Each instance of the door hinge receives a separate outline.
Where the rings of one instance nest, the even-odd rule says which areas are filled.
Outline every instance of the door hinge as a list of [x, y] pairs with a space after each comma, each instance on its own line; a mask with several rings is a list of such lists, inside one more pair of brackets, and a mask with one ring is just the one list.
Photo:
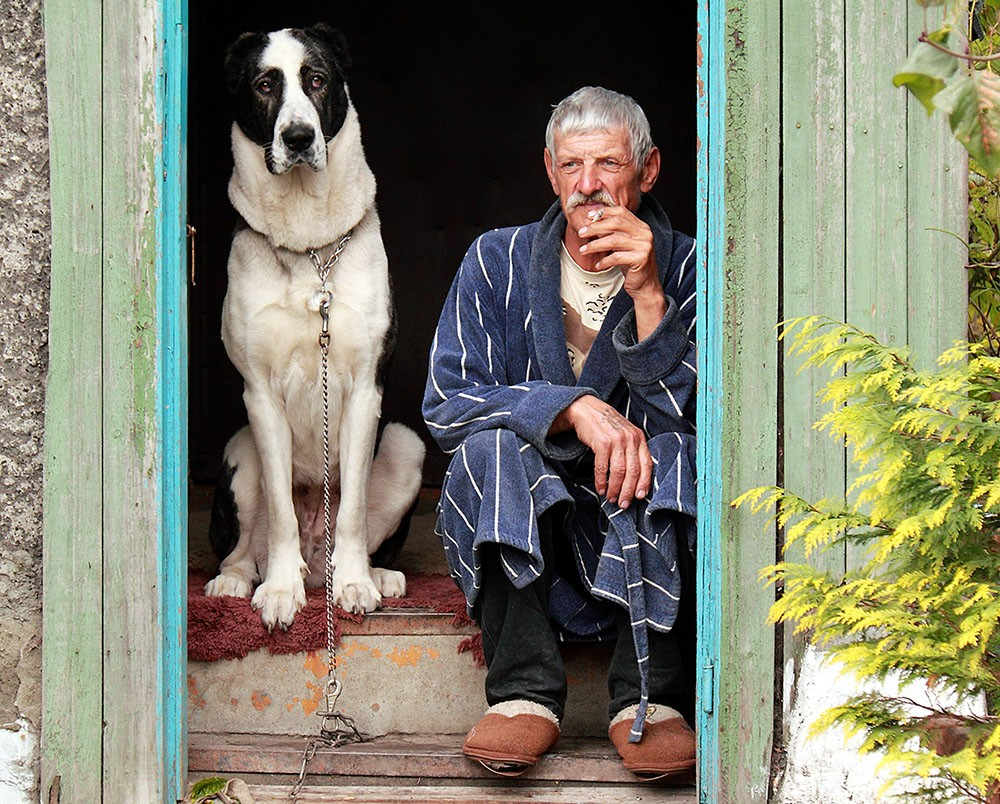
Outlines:
[[701, 676], [700, 694], [702, 710], [707, 714], [711, 714], [714, 710], [714, 701], [715, 683], [714, 679], [715, 671], [715, 666], [714, 662], [709, 662], [703, 666]]

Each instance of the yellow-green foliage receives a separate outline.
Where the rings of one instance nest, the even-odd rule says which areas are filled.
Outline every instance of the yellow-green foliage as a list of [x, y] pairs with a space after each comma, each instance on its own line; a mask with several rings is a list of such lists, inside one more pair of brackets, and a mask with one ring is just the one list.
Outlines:
[[[929, 682], [939, 700], [956, 702], [953, 712], [875, 693], [858, 696], [825, 713], [814, 728], [846, 727], [849, 732], [864, 735], [864, 751], [884, 750], [885, 763], [922, 800], [1000, 802], [1000, 587], [1000, 360], [978, 345], [959, 344], [941, 356], [937, 372], [917, 372], [904, 350], [884, 346], [869, 334], [827, 318], [809, 317], [787, 322], [782, 337], [792, 337], [791, 355], [805, 355], [805, 367], [827, 367], [832, 377], [822, 395], [833, 407], [815, 426], [846, 442], [859, 474], [845, 499], [810, 503], [786, 489], [771, 487], [753, 489], [732, 503], [769, 511], [785, 530], [786, 546], [799, 543], [807, 556], [848, 542], [860, 565], [844, 574], [831, 574], [804, 563], [782, 562], [763, 570], [760, 577], [784, 590], [770, 612], [772, 622], [793, 622], [797, 630], [862, 679]], [[987, 709], [961, 706], [987, 700]], [[984, 713], [973, 718], [956, 713], [969, 711]]]

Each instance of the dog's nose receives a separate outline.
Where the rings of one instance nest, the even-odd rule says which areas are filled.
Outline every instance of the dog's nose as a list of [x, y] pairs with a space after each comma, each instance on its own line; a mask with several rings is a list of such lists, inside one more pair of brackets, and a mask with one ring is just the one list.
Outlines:
[[290, 125], [281, 132], [281, 137], [283, 142], [290, 151], [297, 153], [304, 151], [312, 144], [314, 137], [314, 131], [312, 127], [301, 123], [295, 123]]

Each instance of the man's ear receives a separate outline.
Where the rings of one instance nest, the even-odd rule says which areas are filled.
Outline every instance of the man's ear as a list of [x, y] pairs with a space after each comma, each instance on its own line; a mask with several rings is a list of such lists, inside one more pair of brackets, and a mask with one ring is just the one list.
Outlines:
[[559, 194], [559, 189], [555, 179], [555, 176], [553, 162], [553, 156], [546, 147], [544, 150], [544, 160], [547, 174], [554, 193], [558, 196]]
[[661, 163], [661, 158], [659, 149], [654, 146], [651, 150], [648, 156], [645, 164], [640, 174], [640, 188], [642, 192], [646, 193], [654, 186], [659, 174]]

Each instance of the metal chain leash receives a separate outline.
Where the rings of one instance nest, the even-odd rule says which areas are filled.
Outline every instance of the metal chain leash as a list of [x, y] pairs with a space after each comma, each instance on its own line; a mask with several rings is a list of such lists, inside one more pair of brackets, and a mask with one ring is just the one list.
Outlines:
[[330, 460], [330, 436], [328, 368], [330, 336], [329, 319], [332, 294], [326, 287], [327, 278], [353, 234], [353, 229], [341, 239], [330, 257], [323, 263], [315, 251], [310, 250], [309, 255], [316, 269], [321, 284], [319, 312], [323, 321], [318, 341], [321, 355], [322, 425], [323, 453], [323, 498], [324, 520], [327, 651], [328, 672], [321, 704], [315, 714], [322, 718], [319, 736], [310, 739], [305, 749], [298, 777], [289, 794], [289, 802], [295, 804], [305, 781], [308, 766], [321, 747], [334, 748], [353, 742], [363, 742], [371, 738], [359, 731], [351, 718], [338, 711], [335, 706], [342, 690], [342, 684], [336, 673], [336, 645], [333, 585], [333, 549], [329, 468]]

